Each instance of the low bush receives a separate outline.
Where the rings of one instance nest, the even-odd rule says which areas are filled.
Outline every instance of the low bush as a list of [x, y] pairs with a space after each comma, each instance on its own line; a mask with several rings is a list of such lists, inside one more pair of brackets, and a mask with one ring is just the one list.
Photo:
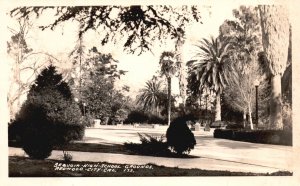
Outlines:
[[128, 115], [124, 122], [124, 123], [128, 124], [137, 123], [146, 123], [148, 119], [147, 113], [146, 115], [144, 112], [135, 110], [133, 111], [131, 111]]
[[83, 126], [88, 127], [93, 127], [94, 125], [94, 117], [93, 117], [89, 114], [85, 114], [87, 115], [83, 116], [80, 118], [80, 122]]
[[148, 114], [148, 119], [147, 123], [150, 124], [166, 124], [167, 122], [167, 120], [152, 114], [150, 114], [149, 116]]
[[142, 134], [138, 133], [140, 140], [141, 143], [137, 144], [138, 143], [124, 143], [125, 148], [134, 152], [144, 155], [163, 156], [168, 156], [172, 153], [171, 152], [168, 148], [168, 146], [165, 140], [164, 136], [156, 137], [151, 136], [147, 134]]
[[196, 141], [194, 135], [191, 131], [187, 125], [188, 118], [187, 118], [183, 116], [181, 117], [179, 117], [172, 121], [168, 129], [167, 130], [166, 136], [167, 138], [167, 143], [170, 148], [178, 154], [189, 153], [194, 147], [196, 145]]
[[166, 124], [167, 122], [167, 120], [157, 116], [153, 114], [146, 113], [142, 111], [134, 110], [129, 113], [127, 117], [124, 121], [125, 124], [131, 124], [135, 123], [146, 124]]
[[65, 163], [70, 163], [72, 161], [73, 157], [69, 152], [65, 151], [63, 151], [63, 159]]
[[229, 124], [224, 128], [228, 129], [237, 130], [243, 129], [245, 127], [243, 125], [239, 124]]
[[250, 142], [257, 143], [270, 144], [281, 145], [285, 145], [292, 146], [292, 133], [288, 131], [280, 130], [251, 130], [247, 131], [243, 130], [238, 130], [220, 129], [216, 129], [214, 132], [214, 137], [217, 138], [229, 139], [233, 140]]

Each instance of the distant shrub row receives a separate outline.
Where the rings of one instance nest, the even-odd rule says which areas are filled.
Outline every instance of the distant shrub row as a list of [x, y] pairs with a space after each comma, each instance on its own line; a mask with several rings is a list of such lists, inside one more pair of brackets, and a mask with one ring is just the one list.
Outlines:
[[240, 130], [220, 129], [215, 129], [214, 133], [214, 137], [216, 138], [220, 138], [233, 140], [249, 142], [257, 143], [270, 144], [281, 145], [285, 145], [292, 146], [292, 133], [288, 131], [276, 130], [260, 130], [248, 131]]
[[131, 111], [128, 115], [126, 120], [125, 118], [124, 124], [131, 124], [135, 123], [144, 124], [167, 124], [167, 120], [152, 114], [148, 114], [142, 111], [134, 110], [135, 111]]

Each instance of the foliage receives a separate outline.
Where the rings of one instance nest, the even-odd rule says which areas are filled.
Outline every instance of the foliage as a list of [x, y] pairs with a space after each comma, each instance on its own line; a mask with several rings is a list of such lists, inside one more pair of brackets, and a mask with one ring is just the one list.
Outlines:
[[148, 81], [147, 80], [145, 87], [139, 91], [140, 93], [137, 97], [137, 103], [142, 105], [144, 111], [156, 111], [157, 115], [159, 115], [159, 108], [161, 105], [161, 94], [163, 93], [162, 90], [162, 83], [161, 81], [157, 81], [153, 79]]
[[272, 76], [271, 77], [271, 93], [272, 91], [270, 102], [270, 114], [269, 127], [275, 129], [283, 129], [282, 115], [281, 82], [281, 76], [286, 68], [289, 60], [289, 52], [291, 45], [290, 39], [291, 35], [291, 32], [287, 7], [278, 5], [260, 5], [259, 9], [261, 21], [262, 35], [262, 42], [266, 60], [267, 64], [265, 65]]
[[265, 74], [261, 69], [261, 67], [257, 61], [258, 55], [262, 50], [261, 35], [259, 17], [257, 8], [253, 7], [240, 6], [239, 9], [234, 9], [233, 13], [236, 19], [232, 20], [225, 20], [223, 24], [220, 27], [220, 37], [229, 40], [232, 46], [229, 52], [232, 63], [233, 70], [229, 79], [229, 86], [226, 88], [224, 96], [225, 100], [232, 109], [249, 115], [249, 120], [251, 128], [253, 129], [252, 114], [255, 107], [255, 88], [254, 81], [256, 80], [260, 82], [259, 87], [259, 101], [260, 105], [264, 105], [268, 99], [268, 94], [266, 98], [263, 96], [268, 86], [268, 83], [263, 75]]
[[122, 109], [118, 109], [120, 110], [117, 110], [114, 116], [113, 120], [118, 123], [123, 123], [123, 122], [127, 117], [128, 114], [126, 110]]
[[194, 135], [188, 127], [186, 121], [187, 123], [187, 119], [184, 117], [179, 117], [174, 120], [171, 123], [168, 129], [167, 130], [166, 136], [167, 138], [167, 143], [170, 148], [178, 154], [188, 153], [193, 149], [196, 144], [196, 141]]
[[[118, 61], [113, 58], [111, 54], [103, 54], [97, 51], [95, 46], [90, 52], [90, 58], [88, 59], [90, 67], [84, 71], [82, 79], [81, 102], [86, 104], [86, 113], [89, 114], [95, 118], [103, 120], [108, 117], [110, 122], [111, 122], [118, 118], [123, 120], [125, 118], [119, 118], [121, 113], [121, 112], [129, 110], [130, 102], [130, 98], [123, 95], [122, 90], [116, 90], [114, 84], [115, 78], [120, 78], [120, 76], [125, 74], [125, 71], [117, 69], [117, 63]], [[123, 113], [121, 117], [125, 117]]]
[[125, 123], [129, 124], [129, 123], [133, 124], [131, 123], [146, 123], [148, 121], [148, 117], [147, 114], [142, 111], [136, 110], [134, 110], [130, 112], [124, 122]]
[[72, 154], [66, 151], [63, 151], [63, 159], [65, 163], [70, 163], [72, 161], [73, 157], [74, 156], [70, 155]]
[[168, 148], [168, 146], [166, 142], [165, 141], [165, 137], [163, 136], [158, 137], [154, 137], [150, 135], [146, 134], [142, 134], [138, 133], [140, 140], [141, 144], [129, 143], [125, 143], [124, 146], [128, 149], [139, 154], [145, 155], [160, 156], [169, 156], [171, 155], [171, 151]]
[[289, 29], [290, 27], [288, 17], [288, 12], [287, 7], [278, 5], [279, 6], [261, 5], [259, 9], [261, 21], [263, 46], [267, 60], [268, 68], [273, 75], [279, 74], [283, 74], [286, 66], [288, 57], [289, 33]]
[[91, 115], [87, 113], [88, 114], [86, 114], [80, 118], [80, 123], [86, 127], [92, 127], [94, 124], [94, 119]]
[[170, 125], [171, 119], [171, 114], [172, 100], [171, 89], [172, 91], [171, 84], [171, 79], [175, 74], [177, 71], [178, 66], [178, 62], [175, 57], [175, 53], [169, 51], [165, 51], [161, 54], [159, 62], [161, 70], [160, 68], [160, 71], [161, 75], [165, 76], [167, 81], [167, 95], [168, 105], [167, 109], [168, 113], [168, 125]]
[[193, 95], [197, 95], [203, 91], [200, 91], [206, 87], [212, 90], [216, 93], [216, 111], [215, 120], [221, 120], [221, 100], [220, 96], [225, 87], [229, 80], [228, 80], [230, 73], [232, 70], [231, 65], [231, 61], [229, 57], [228, 52], [231, 46], [229, 40], [222, 40], [219, 38], [214, 39], [212, 36], [210, 40], [203, 38], [197, 46], [196, 44], [197, 49], [195, 59], [189, 61], [188, 64], [189, 68], [190, 84], [195, 84], [192, 86], [190, 86]]
[[242, 129], [245, 127], [243, 125], [239, 124], [228, 124], [226, 127], [226, 129], [237, 130]]
[[218, 38], [215, 39], [211, 36], [210, 40], [203, 38], [198, 45], [196, 45], [197, 49], [196, 54], [194, 60], [189, 61], [188, 65], [189, 65], [191, 69], [190, 74], [195, 74], [199, 82], [198, 87], [190, 91], [197, 91], [201, 89], [205, 86], [211, 88], [216, 92], [222, 92], [228, 81], [229, 72], [231, 71], [230, 60], [228, 54], [228, 52], [230, 45], [229, 41], [223, 41]]
[[161, 69], [160, 71], [161, 75], [165, 76], [166, 78], [170, 78], [174, 76], [177, 71], [177, 65], [178, 65], [176, 60], [174, 52], [169, 51], [165, 51], [161, 54], [159, 62]]
[[33, 84], [27, 96], [27, 99], [22, 106], [19, 113], [18, 113], [14, 122], [15, 127], [21, 129], [15, 132], [21, 132], [15, 136], [19, 136], [24, 150], [31, 158], [45, 158], [50, 155], [53, 146], [66, 144], [72, 140], [77, 140], [82, 138], [84, 134], [84, 127], [80, 120], [81, 114], [78, 106], [74, 101], [72, 94], [67, 84], [62, 81], [62, 76], [56, 73], [55, 67], [51, 66], [43, 70], [36, 80], [34, 86]]
[[292, 105], [287, 102], [284, 102], [283, 105], [282, 113], [283, 123], [283, 128], [284, 130], [292, 132], [293, 127], [292, 122]]
[[[82, 21], [79, 36], [84, 33], [90, 30], [101, 30], [102, 33], [101, 44], [104, 45], [110, 41], [117, 42], [122, 42], [124, 49], [132, 53], [139, 49], [141, 53], [152, 49], [154, 41], [161, 41], [167, 38], [177, 38], [182, 35], [177, 28], [181, 26], [181, 30], [185, 29], [185, 25], [193, 21], [200, 22], [201, 17], [198, 6], [180, 6], [176, 7], [170, 6], [139, 6], [135, 5], [133, 6], [97, 6], [53, 7], [46, 6], [40, 7], [18, 7], [10, 11], [11, 16], [19, 18], [21, 17], [30, 18], [35, 15], [37, 18], [48, 9], [53, 9], [56, 14], [55, 19], [48, 25], [41, 26], [42, 30], [49, 28], [53, 30], [57, 26], [66, 22], [67, 21], [78, 20]], [[125, 38], [124, 40], [120, 40], [120, 36]]]
[[222, 138], [240, 141], [245, 141], [255, 143], [271, 144], [280, 145], [285, 145], [292, 146], [292, 133], [288, 131], [278, 130], [253, 130], [249, 131], [241, 130], [218, 129], [215, 129], [214, 133], [214, 137], [217, 138]]
[[137, 110], [134, 110], [129, 113], [127, 118], [125, 119], [124, 123], [129, 124], [137, 123], [142, 124], [166, 124], [166, 120], [162, 118], [152, 114]]
[[[21, 133], [21, 141], [22, 147], [26, 154], [28, 154], [30, 158], [37, 159], [44, 159], [50, 156], [53, 148], [54, 143], [53, 140], [54, 133], [53, 128], [49, 122], [45, 121], [47, 119], [39, 117], [43, 117], [44, 113], [38, 113], [40, 108], [36, 107], [38, 108], [33, 108], [34, 113], [35, 113], [38, 120], [24, 122], [24, 123], [21, 124], [23, 125]], [[36, 121], [36, 123], [33, 122]]]

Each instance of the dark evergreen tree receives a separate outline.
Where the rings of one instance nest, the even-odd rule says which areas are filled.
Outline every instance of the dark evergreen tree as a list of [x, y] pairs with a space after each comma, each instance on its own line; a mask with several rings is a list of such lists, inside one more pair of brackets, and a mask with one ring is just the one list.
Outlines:
[[83, 138], [84, 126], [81, 121], [81, 113], [77, 104], [75, 103], [68, 84], [64, 82], [62, 76], [56, 72], [55, 67], [51, 65], [47, 68], [43, 70], [36, 80], [34, 86], [33, 84], [27, 96], [27, 99], [22, 106], [16, 118], [15, 125], [19, 125], [19, 135], [21, 138], [21, 143], [24, 150], [31, 158], [44, 159], [51, 155], [51, 153], [53, 146], [59, 146], [67, 143], [73, 140]]

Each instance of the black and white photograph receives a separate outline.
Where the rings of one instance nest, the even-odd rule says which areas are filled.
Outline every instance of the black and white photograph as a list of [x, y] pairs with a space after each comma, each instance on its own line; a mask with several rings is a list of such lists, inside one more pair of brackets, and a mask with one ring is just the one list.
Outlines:
[[[98, 1], [92, 3], [66, 1], [56, 4], [44, 1], [40, 3], [24, 3], [17, 1], [5, 1], [2, 25], [3, 35], [1, 77], [1, 98], [5, 103], [1, 105], [1, 137], [6, 149], [2, 155], [8, 162], [0, 169], [5, 169], [6, 185], [15, 185], [14, 181], [31, 185], [29, 180], [43, 178], [49, 181], [40, 180], [43, 185], [61, 185], [50, 181], [59, 178], [82, 178], [97, 179], [98, 186], [102, 179], [133, 178], [147, 179], [148, 184], [157, 178], [165, 178], [164, 185], [173, 179], [193, 179], [198, 184], [197, 179], [213, 178], [216, 185], [231, 185], [230, 182], [220, 182], [224, 177], [229, 180], [242, 179], [253, 179], [252, 185], [273, 185], [274, 179], [280, 179], [276, 184], [296, 185], [300, 183], [296, 173], [298, 148], [295, 138], [298, 133], [294, 116], [298, 105], [294, 101], [296, 67], [292, 65], [294, 61], [295, 19], [291, 13], [297, 3], [280, 1], [253, 3], [246, 1], [198, 1], [176, 3], [159, 1], [140, 1], [115, 3]], [[251, 184], [248, 180], [238, 185]], [[152, 185], [163, 184], [155, 180]]]

